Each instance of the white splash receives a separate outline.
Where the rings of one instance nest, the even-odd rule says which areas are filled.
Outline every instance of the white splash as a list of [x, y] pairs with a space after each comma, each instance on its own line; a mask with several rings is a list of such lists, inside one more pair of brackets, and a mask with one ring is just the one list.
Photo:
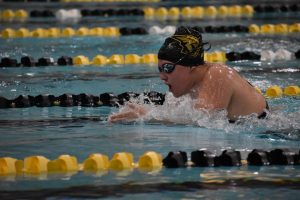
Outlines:
[[[157, 121], [163, 123], [169, 123], [180, 124], [193, 125], [203, 127], [221, 129], [225, 129], [229, 131], [229, 129], [231, 126], [228, 122], [227, 113], [225, 110], [210, 112], [204, 109], [200, 110], [194, 108], [195, 100], [192, 99], [190, 95], [185, 95], [176, 99], [171, 93], [166, 93], [165, 100], [164, 104], [159, 106], [152, 104], [143, 104], [149, 111], [146, 116], [138, 120], [143, 121]], [[140, 102], [143, 97], [136, 101], [136, 103]], [[124, 111], [124, 108], [120, 109]]]
[[[244, 132], [257, 132], [272, 131], [293, 130], [300, 130], [300, 124], [299, 117], [300, 115], [300, 107], [297, 112], [286, 113], [284, 109], [271, 111], [272, 112], [266, 111], [268, 113], [266, 119], [258, 119], [257, 114], [253, 114], [241, 117], [236, 123], [229, 123], [227, 116], [227, 112], [224, 110], [212, 111], [195, 109], [194, 106], [195, 101], [188, 95], [176, 98], [170, 93], [166, 93], [165, 101], [163, 105], [145, 104], [144, 105], [149, 111], [147, 115], [142, 118], [135, 120], [139, 122], [152, 122], [152, 121], [164, 124], [180, 124], [197, 126], [210, 129], [215, 129], [233, 133]], [[140, 98], [133, 100], [135, 103], [142, 104], [145, 97], [140, 95]], [[126, 106], [121, 108], [120, 111], [126, 111]]]

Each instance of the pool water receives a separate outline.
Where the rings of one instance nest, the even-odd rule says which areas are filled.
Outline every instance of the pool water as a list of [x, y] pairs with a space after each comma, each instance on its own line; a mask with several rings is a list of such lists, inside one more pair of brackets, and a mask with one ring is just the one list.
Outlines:
[[[267, 99], [272, 111], [266, 120], [258, 120], [251, 117], [237, 124], [229, 124], [222, 114], [210, 115], [203, 113], [196, 113], [186, 108], [188, 101], [184, 96], [179, 107], [161, 106], [163, 107], [150, 106], [154, 114], [163, 114], [174, 123], [166, 123], [143, 120], [113, 124], [107, 122], [107, 118], [111, 113], [118, 112], [119, 108], [113, 107], [36, 107], [0, 109], [0, 157], [8, 156], [19, 159], [34, 155], [42, 155], [52, 160], [63, 154], [75, 155], [81, 164], [92, 153], [103, 153], [111, 157], [118, 152], [129, 152], [133, 154], [135, 162], [145, 151], [155, 151], [165, 156], [171, 151], [185, 151], [189, 154], [196, 149], [205, 148], [218, 155], [225, 149], [235, 149], [240, 151], [243, 159], [254, 149], [272, 150], [278, 148], [287, 148], [298, 151], [300, 146], [300, 104], [299, 96]], [[12, 177], [0, 177], [0, 195], [4, 198], [46, 198], [50, 199], [65, 198], [153, 199], [275, 199], [296, 199], [299, 194], [300, 165], [276, 166], [259, 166], [192, 168], [162, 169], [156, 172], [144, 172], [137, 169], [125, 172], [106, 171], [100, 174], [79, 172], [74, 174]], [[85, 93], [96, 95], [107, 92], [118, 94], [129, 91], [140, 93], [150, 91], [167, 92], [167, 88], [159, 78], [156, 65], [141, 64], [124, 65], [86, 66], [82, 67], [66, 66], [0, 68], [0, 96], [13, 99], [22, 94], [35, 96], [41, 94], [52, 94], [56, 96], [66, 93], [76, 94]], [[21, 39], [1, 39], [0, 57], [13, 57], [19, 60], [23, 56], [29, 55], [35, 58], [50, 56], [56, 59], [63, 55], [71, 56], [84, 55], [91, 59], [98, 54], [106, 55], [135, 53], [140, 55], [157, 52], [166, 35], [154, 35], [138, 36], [134, 35], [115, 38], [81, 37], [42, 39], [31, 38]], [[296, 53], [300, 45], [300, 34], [293, 34], [284, 36], [272, 35], [256, 35], [236, 33], [227, 33], [209, 34], [203, 33], [203, 40], [212, 43], [211, 52], [218, 50], [228, 52], [254, 51], [258, 53], [264, 50], [276, 50], [282, 48]], [[300, 85], [300, 60], [293, 59], [288, 61], [245, 61], [227, 62], [227, 64], [237, 70], [250, 82], [264, 91], [271, 85], [278, 85], [282, 88], [292, 85]], [[153, 22], [137, 21], [138, 25], [149, 27], [154, 24], [162, 26], [167, 22]], [[250, 20], [240, 20], [236, 24], [260, 23], [262, 18]], [[213, 21], [198, 21], [195, 25], [217, 24], [221, 22]], [[266, 18], [264, 23], [281, 23], [280, 19]], [[132, 25], [129, 19], [123, 23], [113, 22], [120, 26]], [[282, 18], [282, 22], [289, 23], [295, 19], [292, 17]], [[26, 27], [35, 27], [36, 23], [27, 23]], [[231, 25], [231, 21], [222, 21], [223, 25]], [[177, 26], [185, 23], [178, 21]]]

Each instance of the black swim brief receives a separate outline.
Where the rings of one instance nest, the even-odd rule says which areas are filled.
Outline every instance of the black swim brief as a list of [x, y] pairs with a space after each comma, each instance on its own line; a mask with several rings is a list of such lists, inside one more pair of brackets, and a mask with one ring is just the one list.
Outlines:
[[[267, 112], [263, 111], [263, 113], [258, 116], [258, 119], [263, 119], [267, 116]], [[269, 110], [269, 107], [267, 101], [266, 102], [266, 110]]]

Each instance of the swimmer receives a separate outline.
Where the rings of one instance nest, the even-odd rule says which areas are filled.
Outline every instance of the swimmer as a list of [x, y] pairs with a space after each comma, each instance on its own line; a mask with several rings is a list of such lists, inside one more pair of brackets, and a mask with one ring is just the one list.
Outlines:
[[[260, 118], [264, 118], [268, 109], [267, 103], [263, 95], [258, 92], [252, 85], [239, 75], [237, 71], [223, 64], [209, 63], [204, 61], [204, 47], [207, 43], [202, 43], [202, 34], [195, 29], [188, 27], [179, 27], [173, 35], [167, 38], [158, 53], [158, 69], [160, 74], [160, 78], [169, 88], [174, 97], [180, 97], [184, 95], [190, 95], [193, 100], [195, 100], [194, 109], [213, 111], [218, 110], [226, 110], [229, 122], [234, 122], [243, 116], [255, 114]], [[110, 115], [108, 121], [112, 122], [129, 121], [145, 116], [148, 111], [144, 106], [136, 104], [129, 103], [124, 111]]]

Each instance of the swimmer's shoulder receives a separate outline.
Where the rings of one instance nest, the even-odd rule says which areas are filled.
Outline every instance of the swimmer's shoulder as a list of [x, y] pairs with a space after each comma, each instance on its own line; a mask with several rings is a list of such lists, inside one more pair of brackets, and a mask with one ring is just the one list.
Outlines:
[[233, 69], [228, 66], [224, 64], [220, 63], [211, 63], [207, 62], [206, 64], [205, 62], [205, 66], [206, 66], [211, 70], [228, 70]]
[[229, 73], [235, 73], [232, 71], [234, 71], [233, 69], [224, 64], [220, 63], [206, 63], [206, 65], [208, 68], [208, 73], [214, 77], [219, 78], [226, 78]]

